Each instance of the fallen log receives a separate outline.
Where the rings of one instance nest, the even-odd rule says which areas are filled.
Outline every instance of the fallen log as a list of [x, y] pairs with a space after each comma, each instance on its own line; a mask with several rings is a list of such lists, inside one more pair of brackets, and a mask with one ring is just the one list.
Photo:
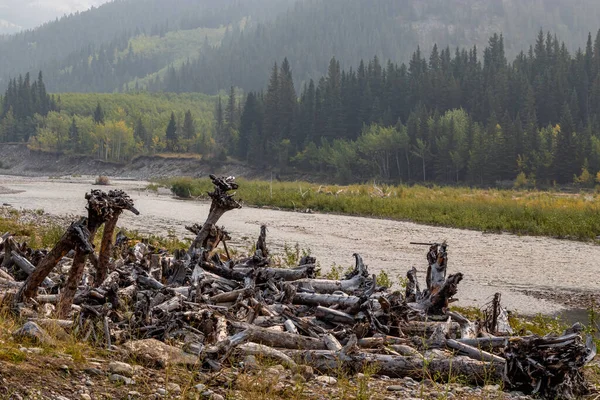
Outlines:
[[356, 260], [355, 268], [348, 279], [342, 280], [316, 279], [297, 279], [293, 284], [300, 288], [320, 294], [330, 294], [339, 291], [347, 293], [353, 293], [363, 291], [374, 284], [373, 280], [370, 277], [367, 268], [364, 264], [360, 255], [355, 253], [354, 256]]
[[471, 358], [476, 360], [483, 361], [501, 363], [505, 363], [505, 359], [487, 352], [449, 338], [446, 342], [446, 346], [452, 349], [457, 350]]
[[355, 324], [355, 318], [351, 315], [347, 313], [329, 308], [320, 306], [317, 306], [315, 310], [315, 315], [317, 318], [327, 322], [339, 323], [348, 324]]
[[[24, 257], [20, 255], [15, 251], [13, 250], [11, 253], [12, 260], [18, 267], [28, 275], [31, 275], [36, 268]], [[41, 286], [46, 287], [51, 287], [56, 284], [49, 278], [45, 277], [43, 281]], [[10, 274], [2, 273], [10, 277]]]
[[327, 307], [335, 305], [346, 308], [353, 308], [357, 307], [365, 301], [359, 297], [353, 296], [318, 294], [300, 293], [296, 293], [293, 299], [293, 304], [313, 306], [322, 306]]
[[250, 342], [242, 344], [237, 347], [236, 352], [246, 355], [252, 355], [259, 356], [276, 360], [283, 365], [293, 370], [295, 370], [298, 366], [291, 358], [281, 351], [265, 345]]
[[324, 341], [309, 337], [282, 332], [278, 332], [267, 329], [254, 326], [240, 322], [231, 322], [231, 324], [235, 329], [248, 330], [250, 334], [249, 341], [265, 345], [276, 348], [298, 349], [317, 350], [325, 349], [327, 348]]
[[416, 379], [433, 379], [441, 381], [458, 378], [469, 383], [478, 384], [492, 380], [501, 380], [504, 367], [504, 363], [493, 363], [474, 360], [466, 356], [424, 358], [424, 357], [411, 357], [377, 354], [362, 352], [354, 352], [350, 354], [326, 350], [280, 350], [293, 359], [298, 359], [322, 373], [331, 374], [341, 370], [351, 374], [362, 372], [366, 366], [376, 366], [378, 375], [383, 375], [393, 378], [403, 378], [407, 376]]

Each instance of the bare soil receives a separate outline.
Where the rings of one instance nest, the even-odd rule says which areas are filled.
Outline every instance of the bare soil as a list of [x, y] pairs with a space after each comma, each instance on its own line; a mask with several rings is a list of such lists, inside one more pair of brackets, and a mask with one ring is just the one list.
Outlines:
[[[275, 252], [283, 252], [284, 244], [293, 247], [297, 242], [301, 249], [309, 249], [320, 263], [323, 271], [327, 271], [334, 263], [346, 267], [353, 264], [352, 253], [360, 253], [372, 272], [386, 271], [394, 283], [413, 266], [417, 267], [423, 280], [427, 265], [425, 255], [427, 247], [410, 245], [410, 241], [423, 242], [448, 240], [449, 246], [449, 273], [462, 272], [466, 278], [460, 283], [457, 306], [480, 306], [491, 300], [494, 292], [501, 292], [503, 302], [508, 308], [521, 314], [556, 313], [569, 308], [580, 308], [587, 298], [598, 291], [600, 284], [596, 260], [600, 259], [600, 247], [592, 244], [544, 237], [522, 237], [510, 234], [493, 234], [467, 230], [428, 226], [407, 222], [314, 213], [309, 214], [246, 207], [226, 213], [220, 222], [232, 235], [231, 247], [247, 250], [258, 236], [260, 224], [268, 224], [268, 244]], [[120, 224], [147, 234], [170, 235], [192, 238], [183, 225], [204, 221], [209, 209], [208, 202], [177, 200], [164, 189], [157, 193], [145, 190], [146, 181], [112, 180], [112, 188], [124, 189], [134, 200], [141, 216], [123, 215]], [[7, 203], [16, 208], [41, 209], [51, 214], [83, 214], [85, 203], [84, 194], [93, 188], [94, 177], [55, 179], [7, 176], [0, 176], [0, 204]]]

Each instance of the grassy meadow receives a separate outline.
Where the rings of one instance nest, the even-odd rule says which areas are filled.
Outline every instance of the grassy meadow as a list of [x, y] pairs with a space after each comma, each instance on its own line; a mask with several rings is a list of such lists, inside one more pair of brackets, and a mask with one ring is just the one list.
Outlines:
[[[345, 186], [312, 184], [305, 182], [284, 182], [252, 181], [239, 179], [238, 197], [247, 204], [257, 206], [271, 206], [289, 210], [304, 210], [404, 220], [427, 224], [492, 232], [509, 232], [517, 234], [547, 236], [580, 240], [595, 240], [600, 233], [600, 195], [596, 193], [577, 193], [573, 194], [541, 191], [480, 189], [451, 187], [393, 186], [369, 184]], [[203, 197], [212, 187], [209, 179], [195, 179], [180, 176], [158, 182], [170, 188], [175, 195], [186, 198]]]

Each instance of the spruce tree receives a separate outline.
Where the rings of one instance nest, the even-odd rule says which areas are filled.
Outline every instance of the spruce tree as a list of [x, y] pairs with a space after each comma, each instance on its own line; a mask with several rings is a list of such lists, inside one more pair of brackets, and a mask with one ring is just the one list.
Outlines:
[[104, 110], [102, 108], [99, 102], [98, 103], [93, 115], [95, 123], [98, 124], [104, 124], [105, 116]]
[[141, 117], [140, 116], [136, 122], [134, 129], [134, 138], [142, 143], [145, 148], [148, 148], [150, 144], [150, 140], [149, 135], [144, 125]]
[[182, 131], [183, 129], [183, 135], [185, 139], [190, 140], [195, 138], [196, 136], [196, 129], [194, 125], [194, 121], [191, 112], [191, 110], [187, 110], [184, 117], [184, 121]]
[[79, 152], [81, 147], [80, 144], [81, 139], [80, 135], [79, 130], [76, 124], [75, 118], [73, 115], [71, 126], [70, 124], [69, 133], [70, 145], [72, 150], [76, 153], [78, 153]]
[[172, 112], [166, 131], [166, 136], [167, 150], [171, 151], [175, 151], [177, 148], [178, 140], [177, 129], [177, 125], [174, 112]]

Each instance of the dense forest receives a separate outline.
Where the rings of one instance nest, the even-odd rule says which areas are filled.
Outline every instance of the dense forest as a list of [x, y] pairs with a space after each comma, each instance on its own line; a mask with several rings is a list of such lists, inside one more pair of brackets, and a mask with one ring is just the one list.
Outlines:
[[550, 28], [572, 49], [584, 42], [588, 31], [596, 31], [600, 13], [600, 2], [593, 0], [531, 0], [526, 2], [515, 0], [379, 0], [375, 2], [360, 0], [159, 0], [117, 0], [88, 11], [75, 14], [16, 35], [0, 37], [0, 88], [5, 89], [9, 78], [28, 71], [33, 74], [43, 70], [51, 92], [111, 92], [143, 89], [154, 91], [216, 93], [232, 85], [247, 90], [259, 90], [266, 86], [268, 77], [264, 71], [287, 56], [298, 85], [326, 74], [329, 60], [333, 55], [346, 70], [361, 59], [377, 58], [398, 63], [407, 62], [417, 45], [427, 54], [436, 42], [440, 48], [473, 47], [484, 48], [493, 32], [504, 32], [506, 53], [511, 59], [530, 45], [540, 27]]
[[571, 54], [556, 36], [540, 31], [534, 46], [507, 62], [503, 35], [493, 34], [480, 60], [477, 48], [452, 50], [435, 46], [427, 58], [417, 48], [408, 64], [381, 63], [377, 57], [365, 63], [361, 61], [357, 68], [341, 69], [339, 60], [331, 59], [327, 75], [303, 85], [298, 101], [290, 64], [287, 59], [273, 67], [266, 91], [248, 93], [238, 125], [224, 131], [237, 156], [259, 166], [283, 169], [293, 167], [303, 170], [317, 170], [344, 182], [377, 178], [387, 181], [411, 181], [462, 182], [486, 184], [517, 179], [521, 184], [546, 183], [570, 183], [593, 184], [594, 175], [600, 168], [600, 30], [595, 38], [589, 35], [585, 47]]

